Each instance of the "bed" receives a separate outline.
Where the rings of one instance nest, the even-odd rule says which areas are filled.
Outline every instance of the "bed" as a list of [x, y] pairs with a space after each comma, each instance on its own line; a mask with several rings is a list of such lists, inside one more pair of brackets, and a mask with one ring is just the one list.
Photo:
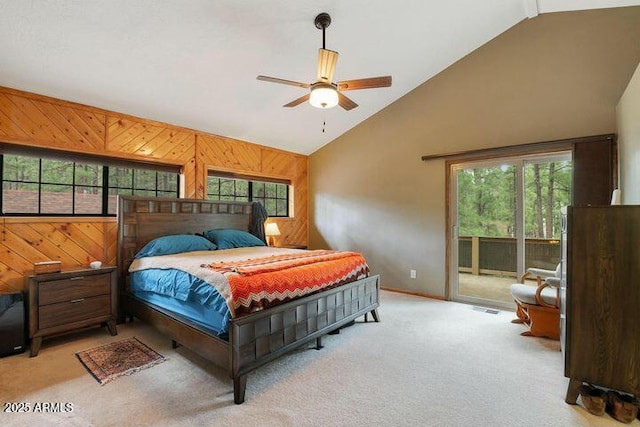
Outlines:
[[[236, 202], [120, 196], [118, 202], [118, 244], [117, 255], [120, 307], [120, 320], [135, 317], [150, 324], [170, 338], [174, 346], [182, 345], [228, 371], [233, 381], [234, 403], [244, 403], [247, 374], [252, 371], [292, 350], [315, 340], [317, 350], [322, 348], [322, 337], [339, 329], [361, 317], [367, 322], [369, 313], [375, 322], [379, 321], [377, 310], [379, 303], [379, 275], [371, 275], [285, 302], [254, 311], [228, 316], [226, 331], [190, 315], [194, 310], [206, 317], [216, 310], [201, 310], [196, 307], [166, 308], [160, 301], [145, 297], [139, 285], [133, 291], [129, 270], [139, 250], [158, 237], [183, 234], [194, 234], [213, 229], [231, 229], [249, 231], [252, 220], [252, 204], [243, 202]], [[291, 249], [284, 252], [295, 258], [303, 251]]]

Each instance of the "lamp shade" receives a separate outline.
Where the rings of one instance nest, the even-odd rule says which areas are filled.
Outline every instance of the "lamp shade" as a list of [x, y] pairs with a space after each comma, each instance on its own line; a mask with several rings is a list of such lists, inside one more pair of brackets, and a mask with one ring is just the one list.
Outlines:
[[334, 107], [339, 103], [338, 94], [336, 89], [333, 85], [329, 84], [321, 83], [317, 83], [312, 86], [310, 97], [309, 101], [312, 106], [323, 109], [326, 109]]
[[279, 236], [281, 233], [276, 223], [268, 223], [266, 224], [265, 225], [265, 235], [268, 236]]

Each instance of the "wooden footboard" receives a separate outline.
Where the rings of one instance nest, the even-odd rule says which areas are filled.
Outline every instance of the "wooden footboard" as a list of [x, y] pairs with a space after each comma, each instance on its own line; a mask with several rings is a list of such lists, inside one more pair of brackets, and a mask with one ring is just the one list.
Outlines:
[[377, 310], [379, 303], [379, 274], [332, 289], [288, 302], [266, 310], [232, 320], [230, 328], [229, 342], [213, 336], [180, 316], [149, 303], [140, 301], [129, 295], [125, 304], [128, 313], [150, 324], [176, 342], [229, 371], [234, 385], [234, 403], [239, 404], [244, 402], [247, 374], [257, 368], [300, 346], [316, 340], [317, 348], [321, 348], [321, 337], [341, 327], [359, 317], [371, 313], [375, 321], [379, 321]]
[[234, 401], [241, 404], [244, 400], [246, 377], [247, 373], [273, 360], [291, 350], [316, 339], [318, 348], [321, 347], [320, 337], [335, 330], [357, 318], [372, 312], [374, 320], [378, 321], [378, 315], [376, 310], [379, 305], [379, 274], [329, 290], [291, 301], [266, 310], [232, 320], [230, 329], [231, 375], [234, 381]]

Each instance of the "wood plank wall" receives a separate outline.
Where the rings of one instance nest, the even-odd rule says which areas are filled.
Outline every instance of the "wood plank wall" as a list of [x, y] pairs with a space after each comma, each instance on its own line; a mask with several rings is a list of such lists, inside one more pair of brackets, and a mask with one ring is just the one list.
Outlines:
[[[17, 90], [0, 86], [0, 142], [74, 152], [89, 153], [109, 157], [181, 166], [185, 182], [185, 197], [203, 199], [206, 192], [206, 172], [211, 169], [268, 177], [289, 179], [293, 187], [294, 217], [274, 219], [282, 233], [275, 244], [308, 244], [308, 190], [307, 177], [308, 157], [301, 155], [233, 139], [201, 132]], [[37, 260], [61, 260], [64, 267], [88, 264], [91, 260], [98, 259], [109, 265], [115, 265], [117, 249], [117, 231], [115, 218], [45, 218], [2, 217], [0, 227], [0, 292], [24, 289], [23, 279]]]

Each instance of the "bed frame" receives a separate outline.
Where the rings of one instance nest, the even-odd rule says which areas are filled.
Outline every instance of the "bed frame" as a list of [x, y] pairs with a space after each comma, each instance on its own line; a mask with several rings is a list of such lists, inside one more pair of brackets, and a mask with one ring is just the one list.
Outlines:
[[118, 200], [118, 243], [117, 258], [120, 295], [120, 319], [136, 317], [152, 325], [171, 339], [173, 346], [182, 345], [228, 371], [233, 380], [235, 404], [244, 403], [247, 374], [257, 368], [300, 346], [315, 340], [317, 349], [322, 348], [321, 338], [364, 315], [365, 323], [369, 312], [378, 323], [379, 289], [379, 275], [372, 276], [232, 320], [227, 341], [211, 334], [196, 324], [177, 314], [136, 298], [128, 292], [129, 284], [128, 269], [138, 249], [154, 238], [165, 235], [201, 233], [206, 230], [216, 228], [229, 228], [249, 230], [252, 207], [250, 203], [202, 200], [172, 199], [120, 196]]

